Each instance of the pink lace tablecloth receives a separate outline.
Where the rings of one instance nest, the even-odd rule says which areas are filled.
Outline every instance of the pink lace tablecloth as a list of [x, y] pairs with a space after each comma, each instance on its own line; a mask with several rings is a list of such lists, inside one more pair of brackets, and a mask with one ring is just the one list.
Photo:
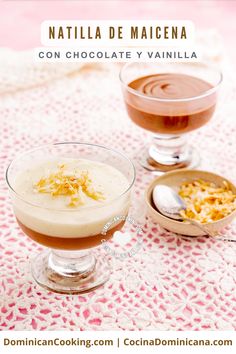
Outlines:
[[[1, 142], [0, 157], [1, 161], [0, 210], [0, 329], [5, 330], [119, 330], [155, 329], [162, 330], [199, 330], [236, 329], [236, 248], [234, 243], [226, 243], [205, 237], [193, 238], [184, 238], [163, 229], [146, 217], [143, 202], [143, 192], [153, 177], [137, 164], [137, 178], [134, 189], [131, 215], [141, 223], [144, 234], [142, 247], [137, 254], [122, 260], [109, 256], [104, 249], [100, 249], [101, 256], [109, 258], [113, 269], [110, 280], [102, 287], [88, 294], [69, 296], [51, 293], [39, 287], [32, 279], [29, 266], [30, 260], [42, 248], [25, 236], [16, 224], [4, 179], [6, 165], [18, 154], [36, 145], [59, 141], [81, 141], [102, 144], [123, 151], [135, 160], [136, 153], [149, 139], [149, 134], [133, 125], [127, 116], [123, 102], [119, 83], [117, 65], [103, 67], [99, 66], [81, 70], [76, 69], [69, 74], [53, 80], [14, 91], [11, 86], [7, 86], [8, 94], [1, 90], [0, 103], [0, 120]], [[215, 117], [207, 126], [192, 134], [188, 139], [200, 150], [202, 158], [201, 167], [224, 175], [230, 179], [236, 181], [235, 155], [236, 151], [236, 129], [235, 116], [236, 86], [232, 78], [227, 75]], [[234, 224], [221, 232], [236, 238], [236, 225]], [[136, 242], [133, 236], [131, 244]], [[127, 230], [134, 236], [134, 231]]]

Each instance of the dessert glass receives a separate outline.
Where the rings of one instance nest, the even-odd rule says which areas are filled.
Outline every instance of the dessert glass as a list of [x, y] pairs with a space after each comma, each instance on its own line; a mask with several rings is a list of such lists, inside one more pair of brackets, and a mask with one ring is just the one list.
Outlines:
[[[186, 143], [189, 137], [188, 133], [206, 124], [211, 118], [214, 112], [217, 99], [218, 90], [223, 78], [221, 72], [214, 67], [201, 63], [169, 63], [165, 64], [157, 63], [128, 63], [123, 66], [120, 73], [120, 78], [124, 100], [126, 105], [127, 111], [131, 120], [140, 127], [152, 132], [152, 143], [141, 150], [138, 154], [138, 158], [142, 166], [148, 170], [159, 173], [180, 168], [193, 167], [199, 165], [199, 158], [198, 154], [192, 146]], [[136, 80], [151, 76], [149, 75], [170, 74], [187, 75], [192, 78], [202, 80], [211, 87], [198, 95], [183, 98], [170, 98], [153, 96], [130, 87], [130, 84]]]
[[[96, 257], [90, 249], [100, 246], [102, 242], [111, 238], [114, 232], [121, 229], [124, 223], [122, 218], [103, 234], [103, 227], [116, 216], [127, 216], [130, 202], [131, 188], [135, 179], [135, 169], [133, 163], [124, 155], [114, 150], [102, 146], [75, 142], [68, 143], [66, 142], [43, 146], [29, 151], [15, 158], [8, 167], [6, 173], [6, 179], [12, 200], [14, 212], [19, 225], [24, 233], [35, 241], [49, 248], [38, 254], [31, 264], [32, 274], [37, 283], [46, 288], [55, 292], [61, 293], [74, 294], [89, 291], [103, 284], [108, 280], [110, 272], [109, 266], [103, 256]], [[120, 171], [127, 180], [127, 188], [117, 197], [109, 201], [81, 208], [51, 208], [29, 202], [26, 196], [21, 194], [16, 188], [17, 175], [25, 171], [30, 171], [35, 163], [51, 160], [58, 158], [85, 159], [102, 163], [109, 165]], [[63, 220], [70, 220], [74, 231], [73, 238], [67, 236], [59, 237], [50, 235], [50, 230], [55, 228], [55, 221], [63, 228]], [[99, 227], [100, 232], [81, 238], [81, 232], [92, 226]], [[41, 217], [46, 220], [48, 235], [40, 232], [37, 228]], [[77, 228], [80, 236], [76, 237]], [[80, 226], [82, 221], [84, 229]], [[76, 220], [80, 225], [76, 226]], [[30, 224], [28, 220], [30, 214]]]

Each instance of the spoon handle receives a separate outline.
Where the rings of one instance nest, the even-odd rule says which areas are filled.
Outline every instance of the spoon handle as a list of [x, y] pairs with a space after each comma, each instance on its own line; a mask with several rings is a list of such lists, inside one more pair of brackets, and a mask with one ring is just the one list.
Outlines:
[[217, 237], [217, 233], [211, 230], [209, 230], [209, 227], [205, 225], [200, 224], [199, 222], [189, 218], [185, 218], [184, 220], [185, 220], [191, 223], [191, 224], [196, 226], [204, 232], [211, 237], [213, 237], [217, 240], [225, 241], [230, 242], [236, 242], [236, 239], [232, 239], [222, 238]]
[[197, 226], [200, 229], [206, 234], [212, 237], [215, 237], [217, 234], [211, 230], [209, 230], [209, 228], [205, 225], [200, 224], [199, 222], [189, 218], [187, 218], [183, 219], [189, 222], [193, 225]]

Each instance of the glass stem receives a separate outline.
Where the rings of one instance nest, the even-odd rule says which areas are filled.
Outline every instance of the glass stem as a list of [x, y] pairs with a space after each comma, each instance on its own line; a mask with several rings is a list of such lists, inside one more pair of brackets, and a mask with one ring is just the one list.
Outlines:
[[189, 157], [189, 153], [187, 148], [186, 139], [185, 135], [178, 136], [180, 135], [155, 135], [153, 139], [152, 143], [149, 149], [149, 155], [152, 159], [160, 164], [167, 165], [172, 165], [180, 163], [187, 161]]
[[56, 275], [66, 277], [73, 278], [71, 277], [82, 278], [86, 277], [92, 273], [95, 267], [96, 263], [95, 257], [87, 251], [68, 251], [52, 250], [48, 258], [48, 263], [47, 272], [49, 278], [55, 278]]

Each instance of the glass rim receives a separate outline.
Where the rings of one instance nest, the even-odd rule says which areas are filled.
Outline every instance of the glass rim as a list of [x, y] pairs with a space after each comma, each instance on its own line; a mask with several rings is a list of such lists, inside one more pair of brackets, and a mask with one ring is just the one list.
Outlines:
[[[7, 183], [9, 190], [14, 193], [16, 197], [23, 201], [25, 203], [34, 207], [45, 210], [53, 210], [57, 212], [77, 212], [77, 213], [82, 211], [91, 209], [91, 210], [105, 207], [120, 199], [123, 196], [130, 191], [135, 181], [136, 175], [136, 171], [133, 161], [124, 154], [114, 149], [104, 146], [97, 144], [78, 142], [56, 142], [58, 143], [47, 144], [36, 147], [26, 151], [20, 154], [13, 159], [8, 166], [5, 173], [5, 179]], [[47, 207], [43, 207], [38, 204], [33, 203], [28, 201], [20, 194], [14, 189], [9, 180], [9, 175], [10, 169], [17, 160], [35, 151], [44, 149], [48, 147], [54, 147], [58, 145], [75, 145], [95, 147], [114, 153], [121, 156], [123, 158], [129, 163], [132, 169], [132, 179], [127, 189], [118, 196], [114, 198], [108, 202], [103, 202], [103, 204], [96, 206], [91, 206], [85, 207], [81, 209], [57, 208]]]
[[[153, 63], [146, 63], [133, 62], [129, 63], [126, 63], [121, 69], [119, 74], [119, 78], [122, 85], [125, 86], [126, 90], [135, 95], [152, 101], [161, 102], [187, 102], [200, 99], [208, 96], [215, 92], [216, 92], [223, 80], [223, 75], [222, 71], [216, 68], [212, 65], [209, 65], [205, 63], [196, 63], [197, 65], [201, 64], [202, 67], [214, 69], [217, 73], [219, 75], [219, 79], [216, 84], [211, 88], [205, 91], [201, 94], [200, 95], [186, 98], [177, 98], [173, 99], [169, 98], [160, 98], [156, 97], [146, 94], [144, 94], [128, 86], [128, 84], [124, 82], [123, 75], [124, 71], [130, 66], [134, 64], [155, 64]], [[187, 63], [179, 62], [181, 63], [165, 63], [168, 64], [175, 64], [180, 65], [189, 64]]]

